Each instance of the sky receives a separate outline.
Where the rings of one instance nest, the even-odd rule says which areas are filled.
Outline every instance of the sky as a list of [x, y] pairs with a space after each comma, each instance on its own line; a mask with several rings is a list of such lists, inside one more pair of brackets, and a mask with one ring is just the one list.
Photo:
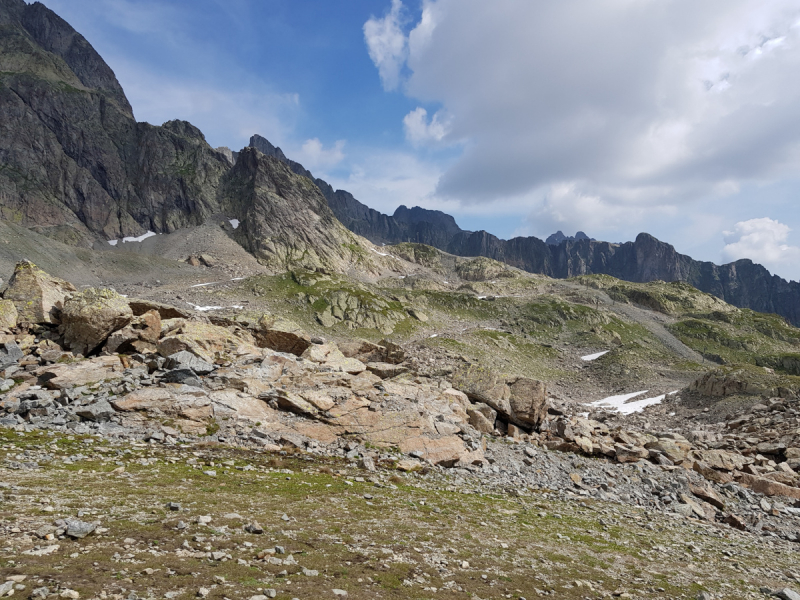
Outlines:
[[622, 243], [645, 231], [697, 259], [721, 263], [748, 257], [786, 279], [800, 278], [800, 0], [492, 0], [79, 0], [43, 0], [89, 40], [117, 74], [139, 120], [157, 124], [179, 117], [199, 126], [212, 146], [244, 147], [253, 133], [260, 133], [318, 176], [379, 211], [392, 213], [400, 203], [450, 212], [463, 229], [488, 231], [503, 238], [582, 230], [593, 238]]

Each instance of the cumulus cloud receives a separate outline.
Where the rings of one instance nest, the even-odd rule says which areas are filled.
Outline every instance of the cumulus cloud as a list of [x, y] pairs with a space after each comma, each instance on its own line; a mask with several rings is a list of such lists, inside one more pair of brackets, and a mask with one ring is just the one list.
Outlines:
[[378, 69], [383, 86], [387, 91], [396, 89], [400, 81], [401, 71], [406, 60], [408, 51], [407, 40], [402, 28], [404, 24], [404, 8], [401, 0], [392, 0], [391, 10], [382, 18], [371, 17], [365, 24], [363, 30], [370, 57]]
[[420, 106], [406, 115], [403, 120], [406, 139], [415, 146], [441, 142], [447, 134], [449, 129], [449, 123], [440, 110], [432, 116], [429, 121], [427, 110]]
[[736, 223], [732, 231], [724, 231], [726, 245], [723, 250], [724, 258], [731, 261], [747, 258], [776, 270], [791, 264], [796, 269], [797, 264], [800, 260], [800, 247], [792, 246], [787, 243], [790, 230], [788, 226], [776, 220], [765, 217], [748, 220]]
[[317, 137], [304, 142], [296, 158], [296, 160], [302, 163], [305, 167], [313, 172], [316, 169], [325, 169], [330, 168], [340, 163], [345, 157], [344, 149], [345, 140], [337, 140], [331, 148], [325, 148], [322, 142]]
[[[403, 29], [400, 0], [393, 0], [391, 12], [384, 19], [367, 22], [377, 33], [367, 38], [370, 52], [385, 82], [394, 88], [399, 81], [405, 94], [425, 102], [441, 104], [449, 119], [446, 135], [418, 109], [403, 119], [407, 137], [414, 144], [431, 138], [432, 133], [467, 141], [463, 155], [445, 170], [436, 193], [467, 203], [493, 202], [526, 194], [540, 199], [552, 192], [553, 186], [570, 186], [579, 197], [598, 197], [605, 206], [624, 207], [629, 213], [735, 193], [743, 182], [770, 183], [800, 168], [800, 6], [796, 0], [424, 0], [420, 21]], [[391, 39], [391, 44], [375, 45], [369, 39]]]

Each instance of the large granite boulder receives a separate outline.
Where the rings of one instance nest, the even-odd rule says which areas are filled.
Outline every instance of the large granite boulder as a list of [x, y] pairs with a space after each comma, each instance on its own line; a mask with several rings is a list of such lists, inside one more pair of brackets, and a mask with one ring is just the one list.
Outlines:
[[126, 300], [114, 291], [107, 289], [90, 288], [72, 296], [65, 302], [61, 317], [61, 330], [66, 344], [76, 353], [87, 355], [102, 345], [111, 334], [129, 324], [133, 318], [133, 314]]
[[309, 334], [304, 331], [301, 327], [292, 321], [271, 315], [264, 315], [258, 322], [254, 335], [258, 347], [268, 348], [280, 352], [288, 353], [300, 356], [312, 345]]
[[22, 261], [17, 264], [3, 297], [13, 303], [17, 310], [17, 323], [59, 323], [59, 315], [66, 297], [77, 290], [71, 283], [49, 275], [29, 261]]
[[453, 374], [452, 383], [453, 387], [463, 392], [473, 401], [486, 404], [498, 412], [503, 418], [516, 425], [529, 429], [539, 427], [547, 412], [546, 385], [540, 381], [522, 377], [507, 378], [479, 365], [469, 365], [459, 369]]
[[175, 319], [162, 322], [162, 337], [159, 341], [157, 347], [158, 353], [165, 358], [182, 351], [189, 352], [211, 364], [223, 364], [231, 361], [238, 356], [246, 354], [261, 355], [262, 351], [255, 345], [255, 340], [248, 332], [236, 327], [227, 328], [200, 321], [189, 321], [182, 319]]

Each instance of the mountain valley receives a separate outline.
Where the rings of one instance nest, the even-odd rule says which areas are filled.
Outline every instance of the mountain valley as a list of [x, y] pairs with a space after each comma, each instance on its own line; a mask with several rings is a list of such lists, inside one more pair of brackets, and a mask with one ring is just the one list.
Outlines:
[[694, 260], [646, 233], [623, 245], [593, 240], [584, 234], [502, 240], [486, 232], [466, 232], [446, 213], [402, 206], [385, 216], [314, 176], [259, 134], [241, 151], [210, 147], [200, 129], [179, 119], [156, 126], [139, 122], [112, 70], [77, 31], [41, 3], [0, 0], [0, 595], [49, 600], [340, 598], [798, 598], [800, 528], [800, 287], [747, 260], [720, 266]]

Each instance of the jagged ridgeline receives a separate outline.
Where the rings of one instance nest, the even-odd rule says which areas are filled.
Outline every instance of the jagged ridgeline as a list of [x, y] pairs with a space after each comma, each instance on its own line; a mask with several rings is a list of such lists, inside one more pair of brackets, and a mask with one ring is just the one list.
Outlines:
[[377, 244], [422, 243], [459, 256], [485, 256], [530, 272], [562, 278], [599, 272], [630, 281], [683, 281], [739, 307], [779, 314], [795, 325], [800, 324], [800, 283], [785, 281], [746, 259], [722, 266], [694, 260], [644, 233], [633, 242], [616, 244], [579, 237], [549, 244], [534, 237], [502, 240], [488, 233], [462, 230], [449, 214], [401, 205], [392, 216], [370, 209], [347, 192], [333, 188], [257, 134], [249, 141], [253, 150], [234, 152], [210, 147], [200, 130], [185, 121], [174, 120], [159, 126], [136, 122], [132, 108], [113, 72], [82, 35], [41, 3], [27, 4], [22, 0], [0, 0], [0, 218], [74, 246], [91, 247], [95, 242], [152, 232], [167, 233], [206, 222], [217, 214], [241, 221], [242, 227], [231, 235], [245, 248], [268, 265], [374, 272], [383, 261], [359, 235]]
[[95, 242], [140, 235], [148, 231], [167, 233], [204, 222], [216, 214], [238, 219], [242, 224], [235, 237], [240, 244], [270, 266], [332, 267], [341, 271], [353, 263], [368, 271], [380, 257], [369, 253], [363, 242], [337, 221], [316, 184], [291, 172], [281, 161], [249, 149], [237, 154], [237, 165], [232, 164], [232, 154], [212, 149], [199, 129], [184, 121], [171, 121], [159, 127], [136, 122], [130, 105], [111, 69], [80, 34], [61, 18], [41, 4], [26, 5], [22, 0], [0, 0], [0, 218], [73, 245], [90, 246]]

